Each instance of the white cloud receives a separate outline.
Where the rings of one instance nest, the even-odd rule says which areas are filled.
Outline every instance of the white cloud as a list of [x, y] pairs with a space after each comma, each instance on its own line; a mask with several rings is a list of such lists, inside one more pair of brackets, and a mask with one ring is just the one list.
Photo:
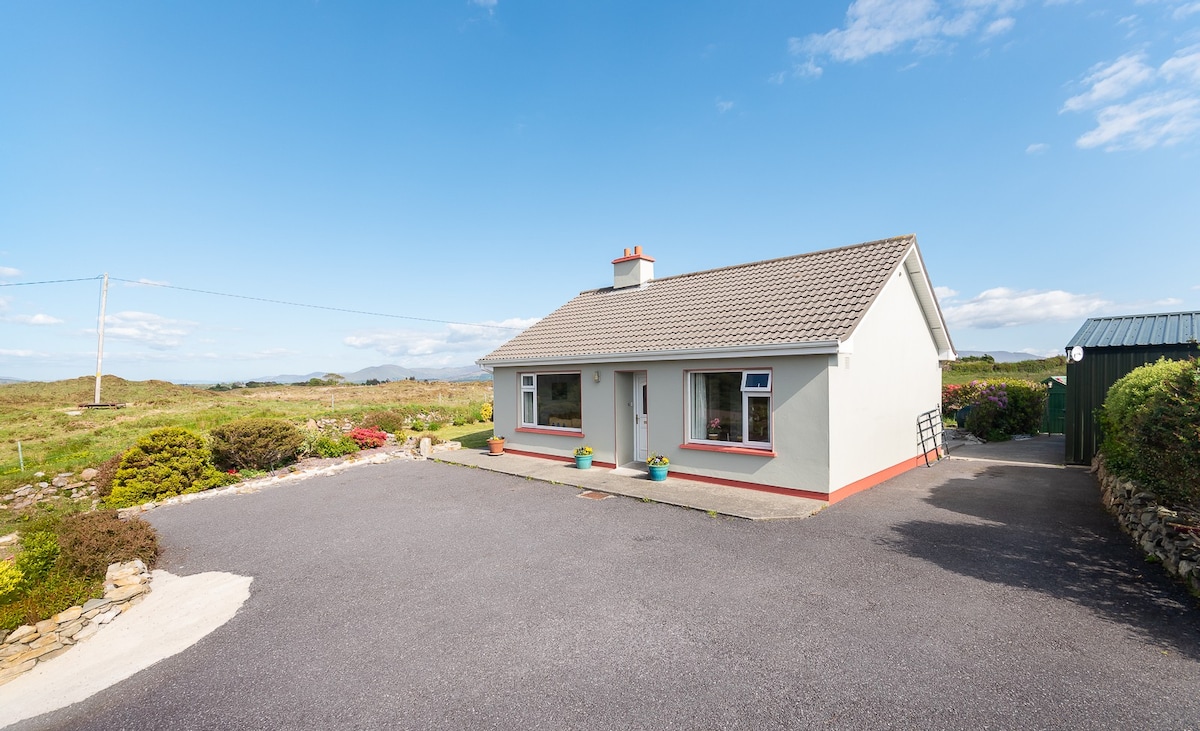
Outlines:
[[4, 266], [0, 266], [0, 278], [13, 278], [21, 275], [21, 271], [15, 268]]
[[735, 105], [735, 103], [731, 101], [727, 101], [718, 99], [716, 103], [716, 107], [719, 113], [723, 114], [731, 110]]
[[1081, 83], [1089, 88], [1064, 102], [1061, 112], [1091, 112], [1097, 125], [1079, 137], [1075, 144], [1082, 149], [1101, 147], [1108, 151], [1145, 149], [1173, 145], [1196, 136], [1200, 129], [1200, 46], [1192, 46], [1178, 51], [1157, 68], [1151, 66], [1145, 53], [1126, 54], [1110, 64], [1101, 64], [1093, 67]]
[[988, 329], [1020, 326], [1049, 321], [1065, 321], [1082, 319], [1111, 306], [1111, 302], [1094, 295], [1076, 294], [1060, 290], [1042, 291], [1030, 290], [1018, 291], [1003, 287], [985, 290], [979, 295], [964, 302], [944, 307], [943, 312], [950, 327]]
[[939, 302], [943, 302], [951, 300], [957, 296], [958, 292], [948, 287], [938, 286], [934, 288], [934, 292]]
[[531, 319], [512, 318], [501, 322], [489, 322], [478, 325], [452, 324], [438, 330], [393, 330], [369, 332], [347, 336], [343, 341], [346, 345], [357, 348], [374, 350], [389, 357], [408, 360], [403, 365], [449, 365], [462, 362], [464, 353], [474, 358], [481, 357], [513, 337], [519, 331], [537, 322], [537, 318]]
[[0, 357], [12, 357], [25, 358], [40, 355], [34, 351], [21, 349], [20, 350], [10, 349], [0, 349]]
[[190, 333], [195, 323], [167, 318], [151, 313], [132, 311], [126, 311], [105, 316], [105, 337], [120, 340], [126, 340], [144, 343], [153, 349], [168, 349], [177, 347], [182, 343], [182, 339]]
[[1064, 104], [1062, 111], [1079, 111], [1093, 107], [1100, 103], [1118, 99], [1130, 93], [1133, 89], [1146, 83], [1154, 77], [1154, 70], [1145, 64], [1146, 56], [1141, 53], [1124, 55], [1109, 65], [1099, 64], [1092, 67], [1081, 83], [1090, 87], [1086, 92], [1068, 99]]
[[1030, 155], [1041, 154], [1049, 150], [1050, 146], [1044, 143], [1033, 143], [1026, 147], [1025, 153]]
[[1200, 2], [1191, 2], [1180, 6], [1173, 11], [1172, 17], [1176, 20], [1181, 20], [1189, 16], [1200, 12]]
[[64, 320], [45, 314], [40, 313], [33, 315], [15, 315], [0, 317], [0, 321], [39, 326], [61, 324]]
[[940, 49], [950, 42], [977, 34], [984, 39], [1003, 34], [1013, 28], [1016, 20], [1006, 14], [1024, 4], [1019, 0], [954, 0], [940, 3], [935, 0], [855, 0], [848, 8], [843, 27], [801, 38], [790, 38], [788, 42], [789, 52], [796, 56], [827, 57], [840, 62], [861, 61], [871, 56], [909, 49], [919, 53], [927, 53]]
[[469, 0], [470, 4], [486, 9], [489, 14], [494, 14], [496, 6], [498, 5], [498, 0]]
[[1014, 18], [1010, 17], [1003, 17], [989, 23], [985, 28], [983, 32], [983, 38], [988, 39], [1007, 33], [1012, 30], [1016, 22]]

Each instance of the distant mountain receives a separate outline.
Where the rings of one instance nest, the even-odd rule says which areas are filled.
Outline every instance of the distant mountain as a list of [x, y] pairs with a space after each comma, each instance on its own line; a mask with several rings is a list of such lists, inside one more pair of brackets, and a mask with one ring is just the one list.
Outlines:
[[[362, 369], [358, 371], [338, 374], [351, 383], [362, 383], [368, 380], [389, 381], [397, 381], [410, 379], [456, 382], [482, 380], [490, 380], [491, 375], [474, 365], [468, 366], [437, 368], [423, 368], [411, 369], [395, 365], [382, 365]], [[319, 371], [304, 375], [286, 374], [260, 378], [248, 379], [257, 382], [294, 383], [303, 383], [315, 378], [323, 380], [329, 371]]]
[[16, 379], [12, 378], [0, 377], [0, 385], [7, 384], [19, 383], [26, 382], [22, 379]]
[[990, 354], [996, 363], [1018, 362], [1022, 361], [1042, 359], [1044, 356], [1032, 353], [1024, 352], [996, 351], [973, 351], [966, 350], [957, 352], [960, 357], [970, 356], [979, 357]]

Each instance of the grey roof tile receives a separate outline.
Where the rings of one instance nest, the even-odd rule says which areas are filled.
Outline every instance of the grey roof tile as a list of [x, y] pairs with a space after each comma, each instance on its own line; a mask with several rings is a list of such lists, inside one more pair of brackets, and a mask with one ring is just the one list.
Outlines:
[[611, 287], [585, 291], [479, 361], [482, 365], [501, 361], [551, 359], [571, 356], [635, 354], [668, 351], [831, 342], [846, 339], [915, 242], [915, 236], [909, 235], [834, 249], [652, 280], [644, 286], [615, 290]]

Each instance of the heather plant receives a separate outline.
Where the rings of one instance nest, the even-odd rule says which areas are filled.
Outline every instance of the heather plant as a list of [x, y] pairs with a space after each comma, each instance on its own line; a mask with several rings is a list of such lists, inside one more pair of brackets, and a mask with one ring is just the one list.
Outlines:
[[96, 486], [96, 496], [100, 498], [105, 498], [110, 495], [112, 488], [112, 484], [123, 455], [119, 453], [106, 460], [96, 467], [97, 472], [94, 482]]
[[13, 599], [18, 595], [20, 588], [24, 582], [24, 576], [20, 570], [16, 567], [14, 561], [0, 560], [0, 605], [7, 603]]
[[1048, 390], [1044, 385], [1023, 381], [1012, 381], [991, 383], [980, 381], [969, 385], [978, 384], [979, 392], [969, 404], [971, 408], [965, 427], [975, 436], [988, 441], [1002, 441], [1010, 438], [1015, 434], [1032, 434], [1039, 430]]
[[352, 438], [340, 432], [333, 432], [329, 433], [313, 430], [306, 434], [301, 449], [301, 453], [306, 456], [313, 456], [325, 458], [336, 458], [359, 451], [360, 447]]
[[212, 461], [212, 454], [201, 437], [185, 429], [177, 427], [166, 427], [152, 432], [141, 439], [123, 455], [114, 479], [112, 491], [106, 503], [110, 507], [125, 507], [159, 499], [206, 490], [235, 482], [237, 478], [217, 470]]
[[211, 447], [215, 461], [219, 466], [241, 470], [268, 470], [294, 462], [305, 438], [303, 434], [292, 422], [279, 419], [263, 418], [243, 418], [213, 429], [211, 433]]
[[942, 416], [947, 417], [953, 417], [957, 411], [975, 402], [979, 397], [982, 390], [986, 384], [981, 381], [976, 380], [966, 384], [947, 384], [942, 387]]
[[359, 449], [368, 449], [380, 447], [386, 443], [387, 437], [387, 433], [377, 428], [373, 429], [364, 427], [355, 429], [349, 432], [347, 436], [356, 443]]
[[77, 576], [102, 579], [110, 563], [141, 559], [150, 569], [154, 566], [158, 553], [157, 535], [152, 526], [140, 518], [121, 519], [115, 510], [102, 510], [66, 516], [59, 527], [58, 542], [61, 547], [59, 567]]

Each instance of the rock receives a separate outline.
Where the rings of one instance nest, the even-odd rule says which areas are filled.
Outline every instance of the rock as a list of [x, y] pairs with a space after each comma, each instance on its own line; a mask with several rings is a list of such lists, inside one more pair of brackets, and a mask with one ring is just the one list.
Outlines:
[[84, 613], [92, 612], [112, 603], [112, 599], [103, 598], [99, 599], [90, 599], [83, 605], [82, 610]]
[[65, 487], [70, 483], [69, 476], [59, 475], [52, 479], [51, 484], [54, 488], [60, 488]]
[[61, 627], [60, 628], [57, 633], [60, 638], [67, 639], [73, 638], [84, 626], [84, 620], [78, 618], [77, 620]]
[[60, 644], [59, 638], [56, 632], [52, 632], [41, 636], [32, 642], [28, 644], [30, 649], [38, 649], [55, 644]]
[[9, 544], [17, 542], [19, 538], [19, 534], [15, 532], [0, 537], [0, 546]]
[[430, 438], [425, 437], [420, 440], [419, 452], [422, 457], [427, 458], [432, 454], [432, 443]]
[[17, 656], [10, 661], [13, 664], [20, 664], [32, 659], [37, 659], [54, 652], [63, 647], [62, 643], [54, 642], [38, 648], [31, 649]]
[[98, 470], [91, 468], [85, 468], [80, 474], [80, 479], [86, 482], [91, 482], [89, 481], [95, 480], [98, 475]]
[[35, 627], [31, 625], [22, 625], [15, 630], [4, 640], [8, 643], [13, 643], [29, 636], [39, 634]]
[[32, 669], [37, 664], [37, 659], [29, 659], [18, 665], [0, 671], [0, 685]]
[[100, 625], [95, 623], [89, 623], [73, 635], [72, 639], [77, 643], [85, 640], [95, 634], [99, 629]]
[[116, 617], [120, 615], [121, 612], [119, 608], [115, 607], [95, 617], [94, 622], [95, 625], [101, 625], [106, 624]]
[[57, 628], [58, 623], [51, 619], [47, 619], [35, 624], [34, 627], [38, 634], [44, 634]]
[[33, 493], [33, 487], [29, 484], [18, 489], [12, 493], [14, 497], [24, 497]]
[[122, 586], [110, 592], [106, 592], [106, 597], [116, 602], [121, 602], [130, 599], [146, 592], [150, 588], [146, 585], [141, 583]]
[[83, 608], [80, 606], [74, 606], [52, 617], [60, 625], [72, 622], [79, 618], [83, 612]]

